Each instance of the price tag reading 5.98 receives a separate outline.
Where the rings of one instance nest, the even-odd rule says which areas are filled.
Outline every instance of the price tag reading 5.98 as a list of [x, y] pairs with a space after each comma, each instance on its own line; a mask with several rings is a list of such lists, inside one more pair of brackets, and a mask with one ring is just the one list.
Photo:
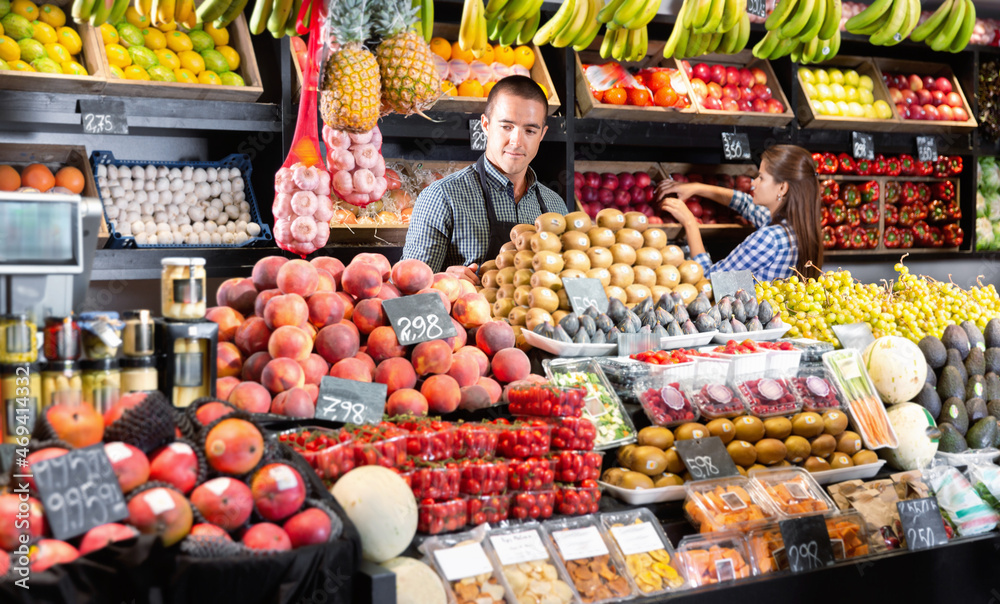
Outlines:
[[719, 470], [712, 462], [711, 456], [697, 456], [687, 460], [686, 466], [696, 480], [700, 480], [714, 478], [719, 475]]

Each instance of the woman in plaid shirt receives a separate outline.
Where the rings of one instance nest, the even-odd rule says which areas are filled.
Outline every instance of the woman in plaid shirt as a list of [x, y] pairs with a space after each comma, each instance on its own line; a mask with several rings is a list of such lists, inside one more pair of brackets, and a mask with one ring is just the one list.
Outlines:
[[[701, 264], [707, 276], [716, 271], [750, 270], [762, 282], [790, 277], [795, 269], [806, 274], [807, 263], [822, 268], [823, 250], [821, 237], [819, 187], [815, 164], [809, 152], [795, 145], [776, 145], [763, 152], [758, 176], [752, 181], [752, 196], [741, 192], [701, 183], [681, 183], [667, 179], [659, 184], [658, 193], [663, 209], [671, 213], [685, 229], [692, 258]], [[695, 195], [732, 207], [758, 229], [738, 246], [724, 259], [713, 264], [703, 244], [697, 220], [683, 201]]]

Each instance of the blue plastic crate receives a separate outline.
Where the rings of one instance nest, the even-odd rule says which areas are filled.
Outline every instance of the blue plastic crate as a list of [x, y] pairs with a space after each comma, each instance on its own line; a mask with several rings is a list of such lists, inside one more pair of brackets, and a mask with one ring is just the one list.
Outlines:
[[[245, 154], [232, 154], [221, 160], [213, 162], [179, 162], [144, 160], [118, 160], [110, 151], [93, 151], [90, 160], [95, 183], [99, 165], [133, 168], [131, 167], [153, 165], [158, 167], [175, 168], [191, 167], [196, 168], [238, 168], [244, 181], [245, 200], [249, 203], [251, 220], [261, 226], [261, 233], [256, 237], [251, 238], [240, 244], [167, 244], [143, 245], [137, 244], [133, 236], [124, 236], [116, 231], [112, 222], [108, 219], [105, 210], [105, 219], [110, 235], [107, 248], [112, 249], [141, 248], [228, 248], [250, 247], [259, 242], [273, 241], [271, 230], [261, 219], [250, 178], [252, 167], [249, 156]], [[102, 197], [102, 210], [104, 202]]]

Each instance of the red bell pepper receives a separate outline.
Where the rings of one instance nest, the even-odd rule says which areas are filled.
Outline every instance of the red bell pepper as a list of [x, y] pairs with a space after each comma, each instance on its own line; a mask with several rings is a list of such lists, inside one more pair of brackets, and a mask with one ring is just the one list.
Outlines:
[[942, 229], [940, 227], [932, 226], [931, 229], [931, 242], [933, 247], [944, 247], [944, 241]]
[[931, 199], [931, 191], [930, 186], [926, 183], [917, 183], [917, 202], [921, 202], [928, 203]]
[[917, 174], [918, 166], [914, 158], [910, 155], [906, 154], [899, 155], [899, 159], [901, 166], [901, 174], [903, 175], [912, 176]]
[[931, 188], [932, 189], [932, 193], [935, 198], [939, 198], [945, 201], [951, 201], [955, 196], [955, 189], [953, 181], [944, 181], [942, 182], [934, 183]]
[[935, 200], [929, 205], [928, 212], [928, 216], [927, 220], [932, 223], [939, 224], [948, 221], [948, 217], [944, 203], [939, 200]]
[[928, 161], [918, 161], [918, 168], [916, 174], [918, 176], [931, 176], [934, 172], [934, 162]]
[[839, 165], [838, 170], [838, 174], [855, 174], [857, 166], [855, 159], [844, 152], [837, 155]]
[[861, 222], [865, 224], [878, 224], [880, 215], [878, 204], [876, 203], [867, 203], [858, 208], [861, 216]]
[[815, 164], [817, 173], [823, 174], [822, 165], [823, 167], [823, 153], [819, 152], [811, 153], [811, 156]]
[[861, 198], [862, 203], [877, 203], [879, 198], [879, 185], [877, 181], [869, 181], [860, 186]]
[[847, 225], [841, 225], [836, 228], [835, 231], [837, 242], [837, 249], [851, 249], [852, 245], [851, 244], [852, 228]]
[[912, 248], [914, 241], [914, 235], [911, 229], [900, 229], [900, 248]]
[[916, 216], [917, 220], [926, 220], [929, 212], [927, 203], [920, 201], [918, 201], [911, 206]]
[[897, 224], [901, 227], [911, 227], [916, 221], [916, 217], [912, 206], [905, 206], [900, 211]]
[[926, 222], [922, 220], [915, 222], [912, 228], [916, 244], [921, 247], [928, 247], [931, 243], [930, 228]]
[[854, 184], [847, 184], [840, 189], [840, 198], [847, 207], [856, 207], [861, 205], [861, 193], [858, 186]]
[[887, 165], [886, 174], [887, 176], [896, 177], [900, 175], [902, 171], [901, 160], [897, 157], [892, 157], [887, 159]]
[[824, 226], [822, 230], [823, 238], [823, 245], [825, 250], [833, 249], [837, 246], [837, 241], [835, 231], [833, 227], [829, 226]]
[[858, 208], [848, 208], [846, 214], [845, 222], [851, 227], [854, 228], [859, 227], [861, 222], [861, 216], [860, 212]]
[[835, 154], [828, 152], [824, 152], [822, 160], [822, 169], [818, 171], [823, 174], [827, 174], [829, 175], [836, 174], [839, 164], [837, 157]]
[[881, 176], [886, 174], [888, 169], [888, 164], [887, 160], [884, 155], [880, 154], [876, 154], [872, 163], [872, 174]]
[[910, 181], [905, 181], [902, 186], [901, 196], [899, 203], [904, 206], [911, 205], [917, 201], [918, 195], [918, 190], [916, 184]]
[[865, 229], [860, 227], [853, 229], [851, 237], [851, 247], [854, 249], [865, 249], [867, 246], [867, 233]]
[[947, 216], [952, 220], [956, 221], [961, 219], [962, 215], [960, 205], [958, 200], [952, 200], [945, 203], [945, 211]]
[[832, 179], [826, 179], [821, 182], [821, 198], [823, 202], [828, 204], [833, 202], [838, 198], [840, 189], [838, 182]]
[[900, 232], [898, 228], [894, 226], [886, 228], [883, 239], [886, 247], [889, 248], [898, 248], [900, 245]]
[[890, 205], [886, 205], [885, 214], [885, 226], [894, 226], [898, 224], [899, 214], [899, 209], [897, 206], [889, 204]]
[[865, 228], [866, 234], [866, 247], [869, 249], [873, 249], [878, 247], [879, 241], [879, 229], [876, 227]]
[[938, 160], [934, 162], [933, 171], [933, 175], [938, 178], [944, 178], [951, 175], [949, 158], [946, 156], [939, 156]]
[[830, 224], [838, 225], [844, 222], [847, 213], [845, 205], [842, 201], [838, 200], [832, 204], [829, 209], [830, 220]]
[[821, 209], [821, 226], [826, 227], [830, 222], [831, 218], [829, 209], [824, 205]]
[[856, 174], [862, 176], [869, 176], [873, 174], [873, 162], [865, 159], [861, 159], [856, 161]]
[[902, 191], [902, 187], [898, 181], [887, 181], [885, 187], [885, 202], [888, 204], [893, 204], [899, 201]]
[[963, 169], [963, 160], [961, 156], [950, 156], [948, 159], [949, 166], [949, 170], [952, 175], [958, 175], [962, 173]]

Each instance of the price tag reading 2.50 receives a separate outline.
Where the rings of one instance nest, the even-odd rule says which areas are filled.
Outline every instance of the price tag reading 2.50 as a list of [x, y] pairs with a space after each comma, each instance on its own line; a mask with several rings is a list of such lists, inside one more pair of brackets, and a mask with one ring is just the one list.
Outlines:
[[406, 346], [432, 340], [457, 336], [457, 331], [438, 294], [428, 293], [402, 297], [384, 301], [383, 308], [389, 319], [400, 345]]

